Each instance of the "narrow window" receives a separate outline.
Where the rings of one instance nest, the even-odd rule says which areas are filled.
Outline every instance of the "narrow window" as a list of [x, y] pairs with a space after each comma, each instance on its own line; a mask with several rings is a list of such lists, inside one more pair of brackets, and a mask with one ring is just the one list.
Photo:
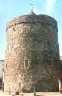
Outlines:
[[25, 69], [29, 69], [30, 65], [30, 60], [26, 59], [24, 61], [24, 67]]

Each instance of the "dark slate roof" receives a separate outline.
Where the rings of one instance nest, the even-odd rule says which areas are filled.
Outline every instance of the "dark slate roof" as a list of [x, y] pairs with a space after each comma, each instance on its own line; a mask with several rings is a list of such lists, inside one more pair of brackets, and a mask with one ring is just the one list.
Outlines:
[[55, 19], [47, 15], [41, 15], [32, 14], [28, 15], [25, 15], [14, 18], [12, 21], [8, 22], [7, 27], [7, 28], [10, 27], [15, 24], [16, 26], [16, 24], [25, 23], [40, 23], [44, 22], [42, 23], [52, 24], [53, 26], [57, 26], [57, 23]]

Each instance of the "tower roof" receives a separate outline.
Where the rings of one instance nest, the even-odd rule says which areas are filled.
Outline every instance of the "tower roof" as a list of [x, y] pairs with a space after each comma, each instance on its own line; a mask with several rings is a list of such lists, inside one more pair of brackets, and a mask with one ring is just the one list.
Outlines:
[[53, 26], [57, 26], [57, 23], [55, 19], [47, 15], [36, 15], [32, 10], [31, 14], [27, 15], [20, 16], [15, 18], [7, 24], [7, 28], [10, 27], [15, 24], [16, 26], [16, 24], [25, 23], [42, 23], [51, 24]]

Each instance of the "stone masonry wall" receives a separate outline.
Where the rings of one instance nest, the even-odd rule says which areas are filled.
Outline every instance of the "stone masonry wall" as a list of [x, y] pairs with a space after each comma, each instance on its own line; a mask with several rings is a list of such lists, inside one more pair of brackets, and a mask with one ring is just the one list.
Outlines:
[[[23, 16], [15, 19], [12, 23], [8, 24], [7, 31], [7, 49], [6, 53], [5, 68], [5, 78], [4, 87], [4, 91], [9, 93], [9, 94], [13, 92], [22, 92], [20, 91], [27, 92], [32, 92], [34, 89], [34, 87], [36, 91], [50, 91], [57, 90], [57, 84], [56, 77], [53, 70], [54, 70], [53, 67], [55, 63], [55, 61], [53, 60], [59, 59], [58, 41], [57, 36], [57, 30], [56, 21], [52, 20], [54, 19], [47, 16], [40, 16], [34, 15], [36, 16], [30, 15], [31, 16], [26, 15], [28, 16]], [[55, 21], [55, 26], [54, 24]]]

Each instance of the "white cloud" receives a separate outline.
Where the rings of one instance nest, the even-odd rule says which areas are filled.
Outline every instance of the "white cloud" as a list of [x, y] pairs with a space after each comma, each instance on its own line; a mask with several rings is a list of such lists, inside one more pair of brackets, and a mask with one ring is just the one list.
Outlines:
[[45, 13], [50, 14], [54, 11], [54, 8], [57, 0], [46, 0], [46, 6]]

